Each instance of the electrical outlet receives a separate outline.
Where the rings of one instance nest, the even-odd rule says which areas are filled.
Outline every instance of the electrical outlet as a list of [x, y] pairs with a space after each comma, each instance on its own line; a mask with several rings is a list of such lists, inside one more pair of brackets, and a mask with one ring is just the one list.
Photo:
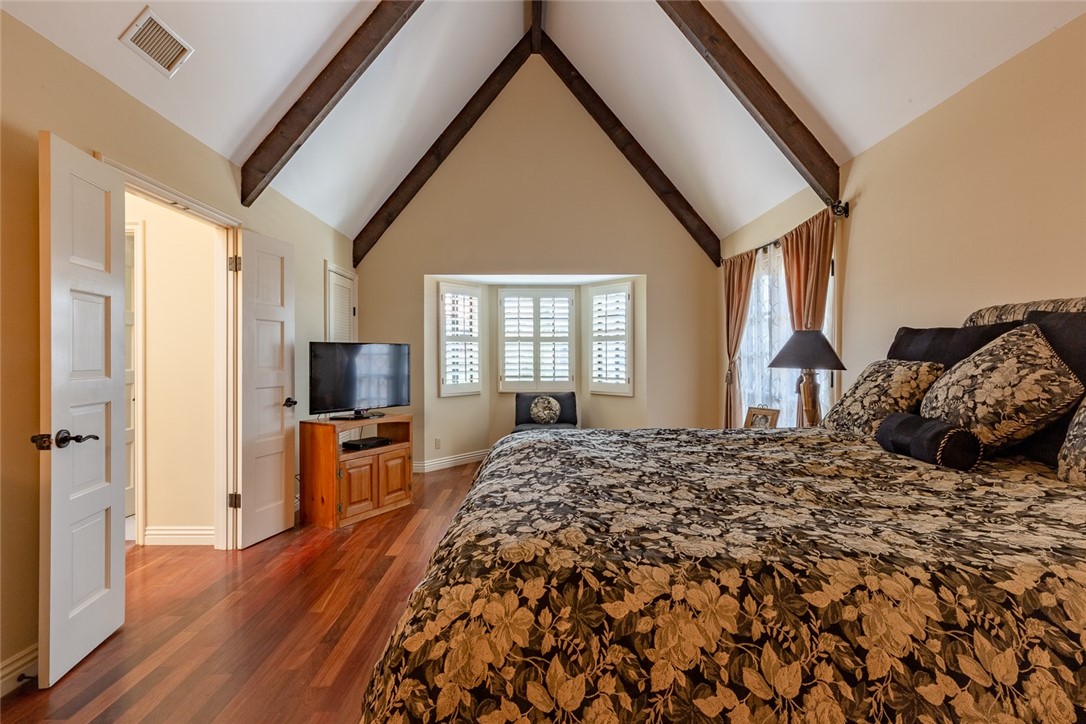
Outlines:
[[439, 437], [435, 437], [434, 441], [434, 445], [435, 449], [436, 450], [441, 448], [441, 438]]

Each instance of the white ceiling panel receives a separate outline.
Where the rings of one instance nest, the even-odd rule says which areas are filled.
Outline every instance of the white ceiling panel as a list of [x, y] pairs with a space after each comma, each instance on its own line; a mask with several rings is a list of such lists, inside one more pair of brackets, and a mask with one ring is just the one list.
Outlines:
[[166, 77], [117, 39], [148, 4], [139, 2], [25, 2], [4, 0], [3, 9], [214, 150], [240, 165], [365, 19], [376, 4], [375, 0], [356, 1], [194, 2], [155, 2], [150, 5], [163, 21], [194, 48], [194, 53], [173, 78]]
[[850, 160], [1015, 55], [1085, 12], [1086, 2], [1066, 0], [936, 2], [924, 0], [864, 2], [726, 2], [707, 0], [704, 4], [787, 101], [839, 163]]
[[475, 2], [427, 0], [273, 181], [272, 186], [347, 236], [354, 238], [524, 33], [524, 5], [519, 2]]
[[[1086, 0], [902, 0], [831, 2], [820, 0], [702, 1], [839, 163], [854, 157], [1085, 11]], [[196, 51], [173, 78], [165, 77], [117, 39], [145, 6], [145, 1], [3, 0], [3, 9], [210, 147], [240, 165], [369, 14], [377, 0], [178, 0], [150, 3], [152, 9]], [[716, 233], [725, 236], [802, 189], [805, 184], [653, 0], [547, 0], [545, 29]], [[525, 3], [520, 0], [427, 0], [271, 184], [347, 236], [355, 236], [525, 31]]]
[[723, 237], [762, 214], [803, 188], [805, 182], [655, 2], [552, 1], [547, 4], [545, 30], [718, 236]]

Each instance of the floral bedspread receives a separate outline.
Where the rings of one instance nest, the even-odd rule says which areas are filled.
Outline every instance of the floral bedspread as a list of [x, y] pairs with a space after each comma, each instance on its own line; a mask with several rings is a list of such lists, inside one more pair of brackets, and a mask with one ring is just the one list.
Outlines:
[[887, 454], [872, 441], [825, 430], [763, 430], [526, 431], [497, 442], [392, 636], [363, 700], [363, 721], [602, 722], [1082, 721], [1086, 713], [1086, 489], [1061, 483], [1035, 463], [991, 461], [966, 474]]

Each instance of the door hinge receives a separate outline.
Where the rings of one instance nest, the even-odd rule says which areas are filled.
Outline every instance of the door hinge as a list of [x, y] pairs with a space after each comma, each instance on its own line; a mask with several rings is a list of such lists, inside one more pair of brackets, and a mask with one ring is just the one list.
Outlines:
[[342, 479], [343, 475], [343, 470], [342, 468], [338, 468], [337, 467], [336, 474], [337, 479]]
[[337, 503], [336, 507], [337, 513], [342, 514], [343, 510], [342, 508], [342, 504]]
[[241, 509], [241, 493], [228, 493], [228, 507], [230, 508]]
[[241, 272], [242, 262], [241, 257], [237, 255], [228, 257], [228, 270], [232, 272]]

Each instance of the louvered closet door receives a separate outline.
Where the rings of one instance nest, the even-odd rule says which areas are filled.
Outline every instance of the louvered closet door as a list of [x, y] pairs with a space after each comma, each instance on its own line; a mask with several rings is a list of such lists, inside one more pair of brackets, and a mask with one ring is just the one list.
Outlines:
[[356, 340], [355, 319], [355, 299], [356, 277], [353, 272], [328, 264], [326, 270], [326, 341], [339, 342], [350, 342]]

